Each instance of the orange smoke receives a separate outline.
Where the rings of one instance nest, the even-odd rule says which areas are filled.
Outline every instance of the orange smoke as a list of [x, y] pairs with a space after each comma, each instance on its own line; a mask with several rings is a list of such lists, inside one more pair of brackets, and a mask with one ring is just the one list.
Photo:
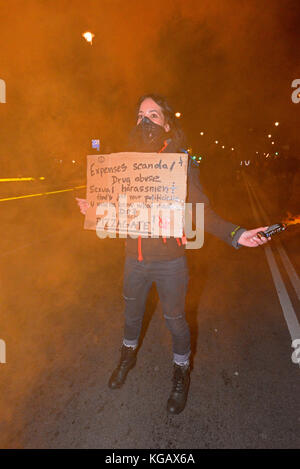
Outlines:
[[300, 222], [300, 215], [292, 216], [288, 211], [288, 218], [287, 218], [281, 223], [288, 225], [299, 224]]

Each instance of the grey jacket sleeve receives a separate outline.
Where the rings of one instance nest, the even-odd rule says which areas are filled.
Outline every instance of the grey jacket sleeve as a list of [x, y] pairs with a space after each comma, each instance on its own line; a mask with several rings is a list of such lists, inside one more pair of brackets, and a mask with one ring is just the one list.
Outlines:
[[[204, 203], [204, 227], [205, 231], [210, 233], [237, 249], [240, 247], [238, 241], [242, 233], [247, 230], [237, 225], [225, 220], [215, 213], [210, 204], [208, 197], [204, 192], [199, 177], [199, 168], [194, 166], [189, 159], [188, 182], [188, 202], [191, 202], [193, 205], [197, 203]], [[195, 210], [193, 210], [193, 222], [195, 225]]]

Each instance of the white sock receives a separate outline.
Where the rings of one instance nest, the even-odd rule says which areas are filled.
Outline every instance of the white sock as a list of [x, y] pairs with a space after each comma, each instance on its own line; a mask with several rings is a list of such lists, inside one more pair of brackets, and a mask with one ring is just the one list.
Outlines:
[[123, 341], [123, 345], [130, 348], [135, 349], [136, 349], [138, 345], [139, 344], [134, 341], [132, 341], [125, 339]]
[[178, 362], [174, 361], [175, 364], [179, 366], [186, 367], [188, 367], [190, 362], [189, 361], [188, 359], [187, 361], [183, 362]]
[[184, 355], [180, 355], [175, 353], [173, 355], [173, 360], [176, 365], [183, 366], [188, 366], [189, 364], [189, 360], [190, 352], [189, 352]]

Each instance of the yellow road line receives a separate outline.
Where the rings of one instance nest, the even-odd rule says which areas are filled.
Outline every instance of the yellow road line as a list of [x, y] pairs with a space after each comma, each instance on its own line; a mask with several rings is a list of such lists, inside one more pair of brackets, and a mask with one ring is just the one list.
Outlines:
[[44, 180], [45, 180], [45, 177], [40, 177], [36, 178], [32, 177], [17, 177], [15, 178], [0, 178], [0, 182], [12, 182], [27, 181]]
[[28, 198], [54, 194], [71, 191], [78, 189], [84, 188], [87, 186], [83, 185], [85, 186], [77, 186], [73, 188], [55, 191], [52, 191], [34, 194], [25, 195], [13, 197], [5, 198], [0, 199], [0, 202], [8, 201], [13, 200]]
[[1, 177], [0, 182], [9, 182], [26, 181], [33, 181], [37, 178], [31, 177], [19, 177], [17, 178], [2, 178]]

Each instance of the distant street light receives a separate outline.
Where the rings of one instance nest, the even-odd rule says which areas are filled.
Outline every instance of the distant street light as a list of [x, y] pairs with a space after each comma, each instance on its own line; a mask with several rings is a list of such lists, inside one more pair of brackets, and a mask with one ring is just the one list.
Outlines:
[[217, 139], [215, 142], [215, 144], [218, 144], [219, 143]]
[[89, 42], [92, 46], [92, 41], [95, 36], [93, 33], [89, 32], [86, 32], [82, 34], [82, 38], [83, 36], [87, 42]]
[[277, 120], [274, 125], [277, 126], [279, 126], [279, 122]]
[[204, 134], [203, 130], [202, 132], [201, 130], [200, 135], [203, 136]]
[[176, 118], [180, 118], [181, 117], [181, 113], [180, 112], [176, 112], [175, 114]]

